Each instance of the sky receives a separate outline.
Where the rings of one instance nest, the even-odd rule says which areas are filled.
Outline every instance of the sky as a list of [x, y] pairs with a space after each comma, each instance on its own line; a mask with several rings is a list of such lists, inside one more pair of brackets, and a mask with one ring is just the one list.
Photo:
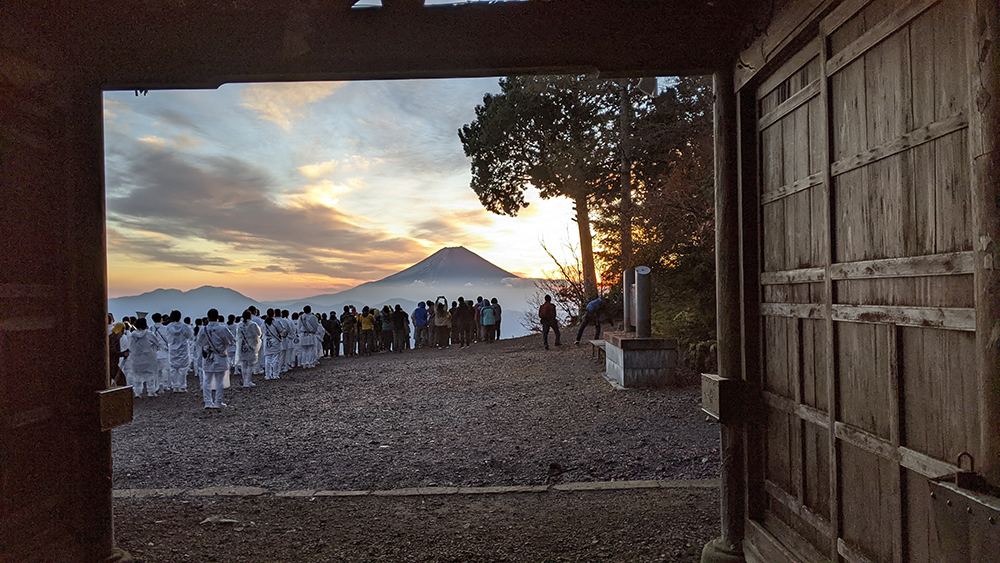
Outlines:
[[462, 245], [500, 267], [521, 276], [541, 277], [555, 268], [541, 245], [542, 241], [562, 258], [566, 244], [578, 244], [571, 202], [563, 197], [541, 201], [535, 192], [529, 195], [530, 205], [514, 219], [485, 212], [469, 185], [472, 173], [456, 131], [474, 118], [474, 109], [485, 93], [499, 91], [496, 78], [260, 84], [227, 84], [215, 90], [152, 90], [146, 95], [117, 91], [104, 92], [104, 108], [109, 297], [138, 294], [160, 288], [187, 290], [205, 285], [226, 286], [257, 300], [291, 299], [339, 291], [395, 273], [447, 246]]

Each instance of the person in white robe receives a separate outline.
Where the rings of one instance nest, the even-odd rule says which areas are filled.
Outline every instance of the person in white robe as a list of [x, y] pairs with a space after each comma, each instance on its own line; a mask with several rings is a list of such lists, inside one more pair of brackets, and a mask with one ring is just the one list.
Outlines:
[[279, 327], [282, 324], [272, 316], [265, 317], [264, 337], [265, 345], [265, 380], [272, 380], [280, 378], [280, 364], [282, 353], [282, 345]]
[[184, 323], [191, 329], [190, 336], [188, 343], [188, 359], [189, 357], [188, 373], [194, 373], [195, 369], [195, 357], [194, 338], [195, 340], [194, 326], [189, 316], [184, 318]]
[[147, 397], [157, 397], [156, 379], [157, 375], [157, 360], [156, 353], [159, 346], [156, 337], [148, 328], [146, 318], [138, 318], [136, 322], [136, 330], [129, 334], [126, 345], [129, 353], [127, 364], [132, 374], [133, 393], [135, 397], [140, 397], [145, 389]]
[[200, 332], [203, 328], [202, 319], [198, 318], [195, 323], [194, 334], [194, 340], [191, 344], [192, 352], [192, 357], [194, 358], [193, 367], [195, 375], [199, 378], [199, 388], [204, 388], [205, 381], [204, 376], [204, 368], [203, 364], [204, 358], [204, 351], [197, 343]]
[[208, 312], [208, 323], [201, 327], [196, 342], [196, 347], [201, 349], [202, 364], [204, 372], [202, 383], [203, 399], [206, 409], [218, 409], [228, 406], [222, 401], [224, 391], [229, 385], [228, 373], [230, 365], [227, 350], [236, 341], [227, 327], [219, 321], [218, 311], [211, 308]]
[[313, 367], [317, 367], [321, 358], [323, 357], [323, 342], [326, 332], [326, 331], [321, 322], [318, 325], [313, 351]]
[[295, 329], [290, 319], [288, 310], [281, 310], [281, 321], [284, 328], [284, 334], [282, 344], [282, 373], [289, 371], [291, 368], [294, 360], [293, 341]]
[[187, 392], [187, 375], [190, 368], [190, 343], [193, 339], [193, 331], [188, 324], [181, 322], [181, 312], [175, 309], [170, 316], [170, 323], [163, 329], [169, 346], [168, 354], [169, 368], [169, 386], [174, 393]]
[[152, 325], [149, 329], [155, 336], [158, 344], [157, 355], [157, 372], [156, 383], [158, 391], [170, 388], [169, 379], [169, 346], [165, 331], [164, 318], [158, 313], [152, 315]]
[[303, 312], [299, 317], [301, 355], [300, 356], [300, 364], [306, 368], [313, 368], [316, 364], [316, 354], [315, 354], [318, 332], [320, 324], [316, 316], [311, 313], [311, 307], [307, 305], [303, 307]]
[[[265, 363], [266, 346], [262, 340], [261, 349], [258, 355], [258, 359], [253, 369], [253, 374], [258, 375], [264, 373]], [[262, 317], [260, 317], [260, 311], [255, 307], [251, 306], [250, 310], [252, 314], [251, 320], [260, 328], [262, 336], [264, 332], [264, 321]]]
[[237, 369], [237, 365], [235, 360], [236, 352], [236, 342], [235, 344], [237, 326], [236, 321], [236, 316], [231, 314], [230, 314], [227, 319], [226, 327], [233, 337], [233, 341], [227, 349], [227, 354], [230, 366], [230, 373]]
[[244, 387], [255, 387], [252, 378], [254, 367], [257, 363], [262, 346], [262, 330], [251, 320], [252, 314], [247, 309], [243, 314], [243, 319], [237, 327], [236, 346], [237, 344], [236, 360], [240, 368]]

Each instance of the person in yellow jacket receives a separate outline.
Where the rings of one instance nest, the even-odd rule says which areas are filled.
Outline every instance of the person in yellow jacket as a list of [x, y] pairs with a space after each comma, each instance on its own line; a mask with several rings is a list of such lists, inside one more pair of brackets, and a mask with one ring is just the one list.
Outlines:
[[374, 337], [375, 318], [368, 306], [365, 306], [358, 318], [358, 323], [360, 328], [359, 335], [360, 355], [371, 355], [374, 351], [374, 346], [375, 342]]

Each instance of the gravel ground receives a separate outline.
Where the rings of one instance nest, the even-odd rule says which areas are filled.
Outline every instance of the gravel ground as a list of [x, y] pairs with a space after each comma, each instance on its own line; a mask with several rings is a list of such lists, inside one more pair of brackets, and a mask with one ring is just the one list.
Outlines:
[[[391, 489], [427, 486], [532, 485], [584, 481], [698, 479], [719, 477], [719, 431], [699, 410], [700, 390], [696, 387], [649, 390], [615, 390], [602, 378], [603, 364], [591, 360], [589, 346], [564, 346], [544, 351], [537, 336], [474, 345], [467, 349], [431, 349], [366, 357], [326, 359], [314, 370], [294, 370], [276, 381], [257, 380], [257, 388], [243, 389], [235, 382], [224, 398], [229, 408], [219, 411], [203, 410], [199, 391], [136, 401], [133, 422], [113, 431], [114, 488], [196, 488], [227, 485], [256, 486], [275, 491], [312, 488], [338, 490]], [[191, 378], [188, 388], [197, 390], [197, 379]]]
[[646, 562], [696, 562], [704, 544], [719, 534], [717, 489], [693, 488], [622, 491], [553, 492], [536, 494], [458, 495], [435, 497], [407, 497], [285, 498], [269, 497], [193, 499], [115, 499], [118, 544], [142, 563], [242, 562], [247, 563], [362, 561], [518, 562], [571, 561]]

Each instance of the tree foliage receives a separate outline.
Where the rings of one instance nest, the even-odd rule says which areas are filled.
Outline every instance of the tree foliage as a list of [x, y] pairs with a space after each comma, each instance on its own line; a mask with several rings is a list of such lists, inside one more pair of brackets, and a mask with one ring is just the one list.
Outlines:
[[[634, 263], [648, 265], [653, 271], [654, 331], [680, 340], [691, 356], [700, 363], [710, 356], [715, 338], [714, 182], [712, 130], [713, 125], [711, 80], [704, 78], [681, 78], [670, 84], [655, 98], [638, 98], [634, 103], [635, 118], [630, 141], [631, 147], [633, 190], [631, 207]], [[601, 250], [597, 253], [604, 281], [618, 281], [621, 273], [621, 219], [617, 202], [597, 209], [594, 225]]]
[[495, 213], [513, 216], [526, 206], [525, 193], [531, 187], [537, 188], [542, 198], [561, 196], [573, 199], [576, 206], [585, 283], [590, 293], [596, 292], [596, 278], [589, 221], [591, 201], [597, 195], [604, 194], [618, 173], [615, 167], [615, 113], [608, 108], [614, 97], [613, 83], [576, 76], [539, 77], [516, 76], [500, 79], [500, 94], [486, 94], [482, 104], [476, 107], [476, 119], [458, 132], [466, 155], [471, 158], [472, 186], [485, 209]]

